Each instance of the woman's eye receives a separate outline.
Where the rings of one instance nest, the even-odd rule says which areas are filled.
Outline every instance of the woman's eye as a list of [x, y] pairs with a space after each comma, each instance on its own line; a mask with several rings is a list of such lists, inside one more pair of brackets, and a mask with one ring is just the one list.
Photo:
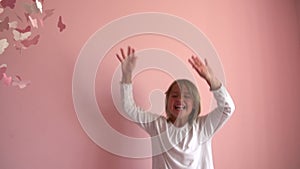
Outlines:
[[185, 95], [184, 97], [189, 99], [190, 98], [192, 97], [189, 95]]

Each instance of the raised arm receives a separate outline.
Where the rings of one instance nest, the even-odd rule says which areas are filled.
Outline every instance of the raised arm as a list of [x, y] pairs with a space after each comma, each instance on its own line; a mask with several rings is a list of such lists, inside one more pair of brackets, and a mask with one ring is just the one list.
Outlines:
[[121, 63], [122, 70], [121, 89], [121, 98], [122, 102], [123, 110], [129, 117], [131, 119], [136, 123], [143, 128], [148, 132], [150, 131], [153, 124], [151, 123], [159, 116], [148, 112], [146, 112], [141, 108], [136, 105], [133, 95], [132, 80], [132, 73], [135, 67], [137, 58], [135, 54], [135, 50], [133, 48], [129, 47], [128, 48], [127, 53], [126, 55], [124, 51], [121, 47], [120, 52], [120, 54], [116, 54], [116, 56], [119, 60]]
[[191, 59], [188, 60], [189, 62], [202, 78], [204, 78], [210, 87], [211, 90], [217, 102], [217, 107], [212, 111], [208, 114], [200, 118], [199, 117], [200, 123], [204, 124], [200, 126], [203, 128], [202, 129], [202, 133], [205, 138], [211, 138], [212, 135], [219, 129], [223, 126], [235, 110], [235, 106], [233, 101], [230, 95], [226, 89], [214, 74], [212, 70], [209, 66], [207, 61], [205, 58], [205, 64], [197, 57], [192, 56]]

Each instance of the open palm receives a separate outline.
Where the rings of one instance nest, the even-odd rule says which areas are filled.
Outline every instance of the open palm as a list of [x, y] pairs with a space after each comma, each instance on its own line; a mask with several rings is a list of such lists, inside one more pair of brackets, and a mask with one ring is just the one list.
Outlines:
[[121, 63], [122, 68], [122, 72], [124, 75], [129, 74], [131, 74], [134, 68], [135, 68], [136, 62], [137, 57], [136, 57], [134, 53], [135, 51], [134, 49], [129, 46], [127, 52], [127, 56], [125, 53], [123, 49], [122, 48], [120, 49], [121, 55], [121, 56], [118, 54], [116, 54], [117, 57]]
[[200, 76], [206, 80], [209, 80], [213, 75], [212, 69], [209, 66], [206, 59], [205, 60], [205, 65], [198, 57], [192, 56], [191, 59], [188, 60], [189, 62], [197, 72]]
[[136, 58], [135, 54], [135, 50], [129, 46], [128, 47], [127, 53], [126, 55], [124, 51], [121, 47], [121, 50], [120, 48], [121, 56], [118, 54], [116, 54], [117, 57], [121, 63], [122, 71], [122, 82], [127, 83], [131, 83], [132, 73], [134, 68], [135, 68], [137, 56]]

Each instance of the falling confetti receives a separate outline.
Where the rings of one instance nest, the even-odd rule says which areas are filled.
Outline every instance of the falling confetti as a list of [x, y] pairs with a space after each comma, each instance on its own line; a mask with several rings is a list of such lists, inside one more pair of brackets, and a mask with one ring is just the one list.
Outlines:
[[17, 41], [21, 41], [25, 40], [30, 37], [31, 33], [32, 32], [25, 32], [23, 33], [16, 30], [13, 30], [14, 40]]
[[20, 29], [16, 28], [16, 29], [12, 31], [14, 36], [14, 40], [17, 41], [22, 41], [30, 37], [31, 35], [31, 31], [30, 33], [31, 28], [32, 27], [28, 26], [24, 29]]
[[6, 40], [8, 39], [1, 39], [0, 42], [0, 54], [2, 54], [9, 45], [8, 41]]
[[16, 86], [20, 88], [21, 89], [22, 89], [28, 86], [31, 82], [32, 81], [26, 80], [28, 81], [23, 81], [20, 76], [16, 75], [18, 76], [15, 76], [12, 80], [11, 84], [12, 86]]
[[34, 28], [38, 28], [38, 26], [37, 19], [33, 19], [30, 15], [29, 18], [29, 19], [31, 23]]
[[23, 33], [31, 31], [31, 27], [29, 26], [28, 25], [25, 29], [21, 29], [17, 28], [15, 30], [21, 33]]
[[[0, 33], [5, 32], [5, 37], [1, 37], [0, 42], [0, 55], [3, 54], [10, 44], [15, 50], [20, 52], [20, 55], [22, 55], [22, 50], [27, 50], [30, 46], [37, 45], [40, 39], [40, 36], [36, 30], [46, 26], [43, 22], [54, 14], [54, 9], [47, 9], [44, 3], [45, 0], [33, 0], [29, 2], [24, 0], [0, 0], [0, 13], [1, 17], [0, 22]], [[7, 86], [15, 86], [22, 89], [28, 86], [31, 82], [28, 80], [24, 80], [18, 75], [14, 77], [10, 76], [6, 73], [7, 68], [7, 64], [0, 64], [0, 82]], [[61, 33], [66, 27], [66, 23], [65, 25], [62, 20], [62, 16], [60, 16], [57, 25]], [[14, 8], [17, 6], [18, 10]], [[6, 33], [7, 31], [12, 33]], [[24, 29], [22, 28], [27, 27]]]
[[36, 0], [35, 3], [36, 3], [36, 7], [39, 9], [40, 13], [43, 13], [43, 11], [42, 7], [43, 9], [42, 4], [39, 0]]
[[32, 45], [36, 45], [38, 43], [40, 35], [36, 35], [35, 37], [31, 39], [27, 39], [20, 42], [24, 45], [24, 47], [28, 47]]
[[62, 21], [62, 16], [59, 16], [59, 20], [57, 25], [61, 33], [66, 27], [66, 26]]
[[0, 3], [3, 8], [10, 7], [12, 10], [15, 6], [16, 0], [1, 0]]
[[5, 86], [10, 86], [12, 81], [12, 77], [11, 76], [7, 76], [6, 73], [3, 73], [3, 77], [2, 80], [3, 84], [7, 85]]
[[2, 80], [3, 76], [3, 75], [6, 71], [7, 69], [7, 65], [5, 64], [1, 64], [0, 67], [0, 80]]
[[18, 22], [17, 21], [13, 21], [8, 23], [9, 24], [9, 28], [14, 29], [16, 29], [18, 25]]
[[1, 80], [3, 85], [4, 84], [6, 86], [15, 86], [20, 88], [21, 89], [25, 88], [26, 87], [31, 84], [31, 81], [27, 80], [22, 80], [22, 78], [21, 77], [17, 75], [13, 78], [10, 76], [9, 76], [6, 74], [7, 66], [6, 64], [2, 64], [1, 66], [0, 64], [0, 82]]

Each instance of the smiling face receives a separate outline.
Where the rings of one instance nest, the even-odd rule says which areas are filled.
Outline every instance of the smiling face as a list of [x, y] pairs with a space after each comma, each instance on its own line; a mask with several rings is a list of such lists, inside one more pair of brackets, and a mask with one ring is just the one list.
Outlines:
[[173, 117], [178, 118], [184, 118], [188, 116], [192, 111], [193, 107], [193, 99], [191, 94], [187, 89], [187, 87], [183, 85], [181, 89], [178, 85], [179, 84], [175, 84], [170, 91], [170, 93], [167, 104], [167, 110]]
[[166, 111], [168, 118], [168, 120], [172, 122], [173, 124], [177, 119], [184, 120], [189, 120], [190, 123], [194, 118], [198, 116], [200, 112], [200, 99], [199, 94], [197, 89], [193, 84], [193, 83], [187, 80], [178, 80], [172, 83], [172, 84], [166, 93]]

